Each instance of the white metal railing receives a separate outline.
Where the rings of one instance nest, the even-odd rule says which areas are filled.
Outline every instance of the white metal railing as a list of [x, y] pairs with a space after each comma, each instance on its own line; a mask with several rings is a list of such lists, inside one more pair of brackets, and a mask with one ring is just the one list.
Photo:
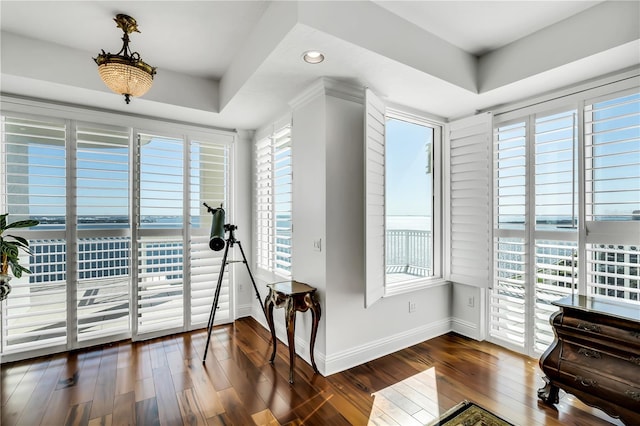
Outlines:
[[431, 231], [399, 229], [399, 230], [386, 230], [386, 274], [401, 273], [419, 276], [429, 276], [431, 273]]

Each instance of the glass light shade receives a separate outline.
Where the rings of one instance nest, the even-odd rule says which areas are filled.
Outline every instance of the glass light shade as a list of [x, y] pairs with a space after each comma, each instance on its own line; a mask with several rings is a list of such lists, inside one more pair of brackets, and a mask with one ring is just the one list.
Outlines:
[[151, 88], [153, 81], [152, 75], [148, 72], [140, 68], [131, 65], [115, 62], [107, 62], [98, 66], [98, 71], [101, 78], [108, 88], [114, 92], [121, 95], [130, 95], [136, 97], [142, 96]]

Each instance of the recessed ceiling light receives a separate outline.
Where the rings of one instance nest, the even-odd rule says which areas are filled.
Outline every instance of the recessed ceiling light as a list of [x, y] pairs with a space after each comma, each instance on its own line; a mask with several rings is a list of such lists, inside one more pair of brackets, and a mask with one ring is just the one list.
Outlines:
[[306, 52], [305, 52], [302, 57], [305, 62], [312, 64], [317, 64], [323, 62], [325, 58], [323, 54], [322, 53], [318, 51], [311, 50]]

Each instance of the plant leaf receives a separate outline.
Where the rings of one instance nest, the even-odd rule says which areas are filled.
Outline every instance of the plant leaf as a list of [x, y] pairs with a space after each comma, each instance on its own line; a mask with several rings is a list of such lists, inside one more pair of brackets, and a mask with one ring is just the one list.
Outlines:
[[29, 241], [24, 238], [19, 236], [11, 235], [7, 235], [7, 237], [11, 237], [15, 239], [17, 244], [23, 247], [28, 247], [29, 245]]
[[17, 221], [6, 225], [4, 229], [17, 228], [22, 228], [31, 227], [35, 226], [39, 224], [39, 221], [35, 220], [23, 220], [21, 221]]

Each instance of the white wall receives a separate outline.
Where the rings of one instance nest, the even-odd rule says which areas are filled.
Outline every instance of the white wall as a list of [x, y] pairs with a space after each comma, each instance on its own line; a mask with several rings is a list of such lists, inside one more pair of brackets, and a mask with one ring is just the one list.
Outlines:
[[[434, 287], [381, 299], [368, 309], [364, 308], [364, 194], [364, 110], [362, 89], [342, 86], [332, 80], [322, 79], [292, 102], [293, 178], [293, 278], [317, 287], [322, 310], [315, 350], [315, 357], [320, 373], [327, 375], [352, 367], [453, 330], [463, 335], [477, 339], [484, 339], [484, 322], [485, 290], [473, 286], [446, 283]], [[296, 330], [296, 352], [309, 362], [309, 342], [312, 316], [308, 313], [297, 313]], [[283, 309], [275, 309], [274, 320], [279, 341], [286, 342]], [[254, 300], [252, 315], [266, 327], [264, 316]], [[239, 156], [252, 154], [240, 140], [236, 149]], [[254, 297], [245, 287], [241, 304]], [[241, 158], [237, 158], [239, 173], [248, 168]], [[257, 281], [261, 292], [269, 279], [265, 278]], [[322, 240], [321, 252], [314, 249], [314, 240]], [[416, 304], [416, 312], [408, 313], [409, 302]]]
[[[321, 372], [326, 375], [334, 373], [444, 333], [450, 330], [450, 286], [446, 284], [428, 289], [383, 299], [368, 309], [364, 309], [364, 240], [363, 223], [364, 205], [363, 168], [363, 128], [364, 109], [361, 96], [340, 93], [340, 88], [330, 82], [322, 81], [293, 104], [293, 236], [293, 275], [295, 279], [317, 287], [322, 308], [322, 313], [316, 345], [316, 361]], [[308, 359], [307, 344], [309, 340], [311, 316], [306, 313], [297, 315], [296, 349], [303, 358]], [[279, 338], [285, 342], [282, 314], [276, 310], [275, 322]], [[315, 251], [313, 241], [322, 238], [322, 251]], [[409, 301], [416, 303], [416, 312], [408, 313]]]
[[485, 336], [484, 323], [485, 323], [484, 312], [486, 312], [486, 298], [487, 290], [483, 288], [466, 285], [458, 283], [453, 283], [451, 294], [451, 328], [455, 332], [468, 337], [479, 340], [484, 340]]
[[[239, 131], [234, 142], [232, 187], [234, 194], [234, 205], [229, 207], [232, 211], [234, 223], [238, 228], [235, 234], [236, 238], [241, 244], [250, 266], [253, 266], [252, 224], [252, 196], [253, 176], [251, 159], [253, 132], [249, 131]], [[235, 276], [234, 301], [235, 309], [234, 318], [238, 318], [251, 315], [253, 302], [256, 297], [246, 266], [240, 262], [232, 265]], [[238, 247], [234, 246], [230, 251], [230, 257], [234, 259], [241, 259], [241, 253]]]

